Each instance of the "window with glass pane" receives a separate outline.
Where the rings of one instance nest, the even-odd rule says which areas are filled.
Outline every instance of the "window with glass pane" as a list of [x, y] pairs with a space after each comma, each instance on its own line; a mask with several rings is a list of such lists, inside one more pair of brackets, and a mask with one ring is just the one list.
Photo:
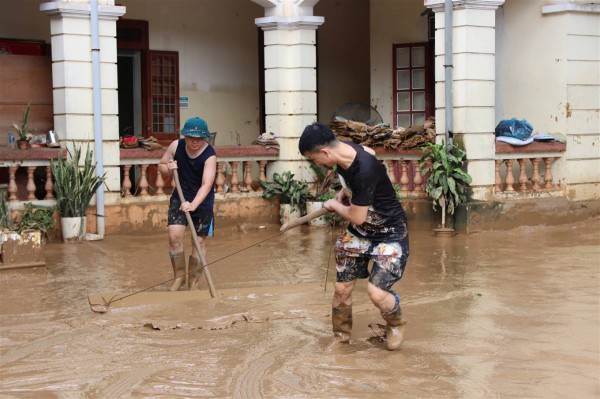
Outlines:
[[175, 52], [163, 52], [153, 51], [150, 57], [151, 101], [152, 119], [152, 133], [158, 137], [166, 135], [174, 135], [178, 132], [179, 118], [179, 100], [178, 77], [178, 54]]
[[431, 47], [425, 43], [419, 43], [415, 44], [399, 44], [393, 46], [394, 62], [394, 120], [397, 127], [403, 127], [407, 128], [412, 125], [422, 125], [432, 108], [428, 106], [428, 98], [433, 98], [431, 83], [428, 83], [428, 79], [433, 79], [427, 74], [432, 74], [433, 70], [431, 65], [427, 65], [429, 57], [433, 57], [428, 52]]

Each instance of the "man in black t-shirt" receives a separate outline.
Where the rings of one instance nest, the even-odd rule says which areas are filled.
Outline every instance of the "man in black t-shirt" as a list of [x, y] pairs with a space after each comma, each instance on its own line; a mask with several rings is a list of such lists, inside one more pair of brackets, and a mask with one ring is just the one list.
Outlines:
[[[402, 319], [399, 296], [390, 288], [402, 278], [409, 253], [409, 240], [405, 214], [384, 166], [375, 158], [373, 150], [350, 142], [338, 141], [330, 127], [323, 123], [315, 122], [305, 128], [299, 141], [299, 152], [318, 165], [330, 167], [336, 165], [344, 188], [334, 198], [324, 203], [324, 207], [336, 213], [349, 222], [347, 230], [338, 238], [335, 248], [337, 272], [334, 297], [332, 303], [332, 321], [334, 334], [340, 342], [349, 342], [352, 325], [352, 292], [358, 278], [369, 278], [367, 292], [373, 303], [380, 311], [387, 324], [386, 328], [387, 348], [392, 351], [402, 346], [406, 321]], [[368, 272], [368, 262], [373, 259], [372, 271]]]

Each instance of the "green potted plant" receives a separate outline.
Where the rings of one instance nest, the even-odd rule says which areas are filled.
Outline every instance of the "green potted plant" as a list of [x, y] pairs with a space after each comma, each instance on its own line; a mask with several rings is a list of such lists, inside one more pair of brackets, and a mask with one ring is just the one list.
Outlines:
[[61, 217], [61, 227], [64, 241], [80, 241], [85, 233], [85, 219], [87, 210], [96, 191], [105, 181], [105, 176], [96, 176], [96, 164], [92, 163], [93, 152], [88, 146], [82, 164], [80, 165], [82, 154], [81, 148], [75, 146], [72, 153], [68, 150], [68, 158], [60, 158], [51, 161], [51, 167], [54, 178], [54, 186], [56, 202], [56, 208]]
[[13, 125], [16, 131], [18, 138], [17, 137], [18, 148], [25, 149], [30, 147], [30, 140], [33, 138], [32, 133], [34, 130], [28, 124], [30, 109], [30, 101], [26, 107], [21, 124], [14, 123]]
[[426, 190], [433, 202], [434, 211], [439, 204], [442, 209], [442, 218], [441, 227], [434, 230], [436, 235], [454, 235], [454, 229], [446, 226], [447, 215], [453, 215], [455, 210], [458, 205], [465, 202], [467, 190], [472, 180], [471, 176], [463, 170], [463, 164], [466, 153], [454, 144], [449, 151], [443, 140], [440, 144], [428, 143], [421, 150], [425, 153], [419, 161], [422, 176], [428, 175], [426, 183]]
[[280, 209], [280, 222], [283, 224], [287, 223], [292, 219], [300, 216], [305, 212], [306, 202], [309, 196], [307, 183], [293, 178], [294, 174], [287, 170], [284, 174], [274, 173], [270, 182], [259, 179], [259, 183], [264, 189], [262, 196], [264, 198], [270, 198], [275, 197], [279, 199]]
[[48, 208], [37, 207], [30, 203], [26, 203], [24, 209], [19, 212], [20, 213], [18, 222], [13, 223], [6, 198], [6, 187], [0, 187], [0, 252], [3, 254], [0, 258], [0, 270], [14, 268], [42, 266], [46, 264], [42, 252], [43, 236], [55, 226], [53, 216], [54, 210], [52, 207]]

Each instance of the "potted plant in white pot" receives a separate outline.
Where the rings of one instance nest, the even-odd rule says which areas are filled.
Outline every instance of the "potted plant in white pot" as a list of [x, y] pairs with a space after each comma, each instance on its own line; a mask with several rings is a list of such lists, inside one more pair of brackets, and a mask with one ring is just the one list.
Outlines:
[[59, 157], [56, 161], [51, 161], [51, 167], [54, 179], [54, 186], [56, 202], [56, 208], [61, 217], [61, 226], [63, 241], [81, 241], [86, 231], [86, 212], [96, 191], [105, 181], [105, 176], [96, 176], [96, 164], [92, 163], [93, 151], [87, 148], [82, 166], [80, 162], [82, 153], [80, 148], [75, 146], [72, 154], [68, 150], [68, 158]]
[[448, 150], [443, 140], [440, 144], [429, 143], [422, 148], [424, 154], [419, 162], [422, 176], [428, 175], [426, 186], [426, 190], [433, 202], [433, 209], [436, 210], [436, 205], [440, 205], [442, 209], [442, 219], [440, 227], [434, 230], [435, 235], [454, 235], [454, 229], [451, 227], [447, 227], [447, 215], [453, 215], [455, 210], [458, 205], [465, 202], [467, 190], [472, 180], [471, 176], [462, 169], [464, 160], [466, 153], [454, 144], [450, 150]]
[[305, 212], [307, 199], [309, 195], [307, 183], [294, 179], [294, 174], [287, 170], [284, 174], [274, 173], [272, 178], [273, 180], [269, 182], [259, 179], [259, 182], [264, 189], [262, 197], [267, 198], [275, 197], [279, 199], [280, 211], [280, 220], [281, 224], [285, 224], [295, 218], [300, 217]]

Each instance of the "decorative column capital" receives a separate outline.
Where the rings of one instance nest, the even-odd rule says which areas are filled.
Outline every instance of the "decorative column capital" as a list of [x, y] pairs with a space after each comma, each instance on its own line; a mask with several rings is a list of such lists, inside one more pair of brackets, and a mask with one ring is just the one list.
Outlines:
[[325, 22], [324, 17], [316, 16], [313, 15], [313, 8], [319, 0], [251, 0], [265, 8], [265, 17], [255, 19], [255, 24], [265, 30], [315, 30]]
[[[475, 9], [490, 10], [494, 10], [505, 3], [505, 0], [452, 0], [453, 5], [453, 9]], [[431, 9], [435, 12], [443, 12], [444, 10], [445, 0], [425, 0], [425, 6]]]
[[[40, 4], [39, 10], [51, 16], [58, 16], [76, 18], [89, 18], [91, 11], [91, 3], [55, 1]], [[125, 13], [126, 8], [123, 6], [98, 5], [98, 18], [105, 20], [116, 20]]]

